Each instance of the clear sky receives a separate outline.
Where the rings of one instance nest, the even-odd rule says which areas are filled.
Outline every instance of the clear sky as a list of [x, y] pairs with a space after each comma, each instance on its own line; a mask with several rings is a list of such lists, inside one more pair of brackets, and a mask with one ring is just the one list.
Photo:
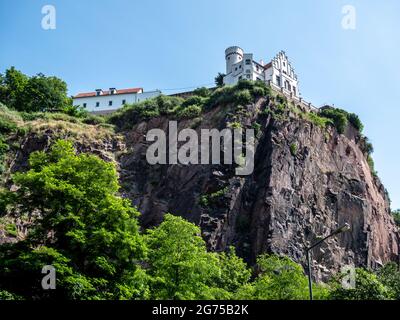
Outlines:
[[[396, 0], [301, 0], [157, 0], [63, 0], [0, 0], [0, 72], [13, 65], [18, 69], [30, 75], [40, 72], [60, 77], [68, 83], [70, 94], [102, 88], [116, 87], [120, 88], [141, 86], [146, 90], [159, 88], [168, 93], [173, 89], [212, 84], [215, 75], [225, 70], [224, 49], [231, 45], [239, 45], [247, 52], [253, 52], [256, 59], [270, 60], [279, 50], [285, 50], [294, 65], [300, 81], [299, 87], [304, 98], [316, 104], [329, 103], [358, 114], [365, 125], [365, 133], [373, 143], [376, 168], [392, 199], [392, 209], [400, 208], [400, 171], [397, 164], [400, 159], [399, 132], [400, 118], [400, 1]], [[42, 7], [49, 4], [56, 8], [56, 30], [42, 30]], [[342, 29], [343, 5], [353, 5], [356, 10], [356, 29], [350, 30]]]

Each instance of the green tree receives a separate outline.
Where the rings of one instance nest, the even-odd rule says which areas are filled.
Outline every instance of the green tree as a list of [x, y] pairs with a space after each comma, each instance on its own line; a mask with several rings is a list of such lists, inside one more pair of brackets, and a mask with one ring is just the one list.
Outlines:
[[65, 111], [72, 112], [72, 100], [67, 95], [67, 84], [61, 79], [52, 76], [48, 77], [40, 73], [33, 77], [29, 77], [12, 67], [6, 70], [5, 75], [0, 75], [0, 101], [10, 108], [20, 111], [30, 112]]
[[16, 110], [29, 112], [62, 111], [66, 108], [71, 105], [71, 101], [67, 95], [67, 86], [64, 81], [56, 77], [47, 77], [42, 74], [38, 74], [38, 75], [31, 77], [26, 85], [21, 98], [21, 103], [15, 107]]
[[337, 276], [332, 280], [331, 285], [330, 299], [337, 300], [384, 300], [392, 298], [392, 294], [390, 290], [383, 284], [375, 274], [366, 270], [361, 268], [357, 268], [355, 275], [356, 275], [355, 284], [354, 288], [344, 288], [341, 283], [342, 275]]
[[385, 266], [378, 270], [377, 275], [380, 282], [384, 285], [391, 291], [391, 295], [394, 299], [399, 300], [400, 300], [400, 273], [399, 266], [394, 262], [390, 262], [385, 265]]
[[216, 287], [213, 280], [221, 276], [221, 271], [217, 254], [207, 252], [204, 240], [200, 237], [200, 229], [196, 226], [180, 217], [174, 216], [170, 214], [166, 214], [163, 221], [158, 227], [148, 230], [146, 237], [146, 241], [148, 248], [148, 261], [149, 267], [148, 272], [152, 278], [151, 287], [151, 297], [155, 299], [202, 299], [225, 298], [230, 295], [224, 290]]
[[10, 108], [15, 108], [22, 103], [21, 98], [25, 88], [29, 80], [29, 78], [20, 71], [15, 69], [15, 67], [10, 67], [12, 68], [6, 70], [5, 75], [0, 75], [0, 101]]
[[234, 247], [230, 247], [228, 252], [223, 252], [218, 254], [220, 268], [221, 272], [215, 280], [215, 284], [219, 287], [233, 294], [240, 288], [249, 282], [251, 275], [251, 270], [248, 268], [246, 263], [241, 258], [236, 255]]
[[224, 85], [223, 80], [223, 79], [225, 76], [226, 75], [222, 73], [218, 73], [218, 74], [215, 78], [215, 85], [218, 87], [222, 87]]
[[[13, 181], [19, 188], [14, 192], [4, 192], [0, 195], [1, 203], [6, 205], [7, 211], [11, 214], [30, 219], [33, 223], [26, 240], [17, 243], [0, 246], [0, 288], [25, 297], [38, 298], [46, 298], [49, 293], [44, 294], [40, 287], [41, 268], [45, 265], [54, 265], [57, 273], [57, 289], [54, 294], [61, 298], [84, 299], [107, 298], [141, 298], [146, 291], [145, 277], [137, 262], [145, 256], [145, 248], [143, 240], [140, 234], [137, 221], [138, 211], [131, 206], [129, 201], [118, 196], [117, 192], [119, 187], [114, 164], [108, 163], [93, 155], [75, 153], [71, 142], [60, 140], [54, 144], [48, 153], [40, 151], [32, 153], [29, 160], [30, 170], [25, 173], [14, 174]], [[129, 282], [132, 286], [126, 287]]]
[[257, 265], [260, 271], [260, 273], [253, 283], [246, 285], [240, 289], [236, 298], [243, 299], [270, 300], [291, 300], [308, 299], [308, 282], [301, 266], [294, 262], [290, 258], [274, 255], [261, 255], [257, 260]]

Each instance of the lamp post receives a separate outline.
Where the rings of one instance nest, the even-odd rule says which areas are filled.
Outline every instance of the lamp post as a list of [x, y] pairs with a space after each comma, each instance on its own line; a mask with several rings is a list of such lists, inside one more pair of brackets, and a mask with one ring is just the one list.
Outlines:
[[310, 246], [311, 247], [306, 248], [306, 254], [308, 270], [308, 274], [309, 290], [310, 300], [313, 300], [312, 283], [311, 265], [310, 258], [310, 252], [313, 248], [317, 246], [329, 238], [340, 233], [345, 232], [350, 230], [350, 224], [346, 223], [340, 227], [327, 236], [318, 241]]

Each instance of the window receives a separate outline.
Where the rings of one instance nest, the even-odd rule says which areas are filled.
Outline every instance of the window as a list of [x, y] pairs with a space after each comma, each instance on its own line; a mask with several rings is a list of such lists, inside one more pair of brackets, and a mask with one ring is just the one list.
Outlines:
[[241, 80], [242, 78], [242, 76], [238, 76], [240, 77], [237, 79]]
[[280, 76], [276, 76], [276, 84], [279, 86], [281, 86], [281, 80]]
[[83, 107], [86, 108], [87, 107], [87, 103], [83, 103]]
[[239, 68], [235, 67], [235, 71], [239, 70], [237, 69]]
[[250, 59], [246, 59], [245, 62], [246, 65], [250, 65], [251, 64], [251, 60]]
[[126, 105], [126, 100], [124, 98], [122, 101], [123, 106], [125, 103]]
[[100, 102], [96, 102], [96, 107], [99, 107], [100, 106]]
[[251, 73], [251, 71], [252, 70], [248, 69], [247, 68], [246, 73]]
[[240, 70], [242, 67], [242, 65], [239, 65]]
[[113, 101], [112, 103], [111, 99], [108, 104], [110, 106], [112, 106]]
[[250, 75], [246, 75], [246, 78], [249, 79], [250, 79]]
[[293, 91], [294, 95], [297, 95], [296, 91], [296, 87], [295, 86], [291, 87], [293, 88]]

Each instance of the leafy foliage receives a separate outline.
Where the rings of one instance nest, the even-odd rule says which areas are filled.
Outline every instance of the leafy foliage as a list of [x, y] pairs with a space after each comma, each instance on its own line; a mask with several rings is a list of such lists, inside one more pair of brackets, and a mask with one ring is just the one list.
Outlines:
[[151, 288], [151, 297], [155, 299], [210, 299], [215, 298], [216, 294], [226, 296], [229, 294], [214, 286], [214, 279], [219, 278], [221, 272], [218, 257], [214, 254], [207, 252], [204, 241], [200, 235], [200, 229], [196, 226], [182, 219], [182, 218], [168, 214], [164, 216], [164, 221], [159, 227], [149, 230], [146, 236], [146, 243], [148, 246], [148, 262], [150, 266], [149, 273], [152, 277]]
[[[256, 279], [251, 283], [245, 285], [237, 292], [237, 299], [277, 300], [305, 300], [309, 299], [308, 286], [308, 282], [307, 278], [304, 274], [302, 267], [287, 257], [283, 257], [275, 255], [261, 255], [257, 260], [257, 264], [260, 269], [260, 273]], [[319, 286], [316, 286], [316, 299], [320, 298], [324, 292]]]
[[215, 78], [215, 84], [217, 87], [221, 87], [225, 84], [223, 84], [223, 79], [225, 76], [226, 75], [222, 73], [218, 73], [218, 74]]
[[6, 70], [5, 75], [0, 77], [0, 101], [15, 110], [28, 112], [49, 111], [61, 111], [66, 110], [71, 112], [72, 101], [67, 95], [67, 86], [64, 81], [56, 77], [48, 77], [40, 73], [32, 77], [29, 77], [12, 67], [10, 69]]
[[7, 204], [8, 210], [22, 216], [31, 217], [35, 222], [29, 233], [27, 239], [16, 244], [0, 246], [0, 283], [5, 284], [5, 289], [11, 285], [16, 293], [28, 297], [43, 297], [42, 291], [34, 292], [30, 291], [38, 277], [38, 271], [43, 265], [50, 264], [57, 268], [57, 294], [69, 298], [115, 298], [119, 296], [119, 286], [123, 283], [122, 279], [127, 276], [133, 277], [139, 269], [135, 261], [144, 257], [145, 250], [142, 238], [139, 233], [137, 221], [138, 212], [130, 206], [130, 202], [115, 195], [119, 188], [114, 164], [104, 162], [96, 156], [83, 154], [76, 155], [70, 142], [58, 141], [51, 149], [49, 153], [39, 152], [32, 153], [29, 161], [31, 168], [28, 172], [14, 174], [13, 181], [20, 188], [15, 192], [3, 192], [0, 199]]
[[400, 300], [400, 273], [399, 266], [394, 262], [390, 262], [385, 265], [385, 266], [378, 270], [377, 275], [377, 276], [379, 280], [383, 285], [387, 287], [390, 292], [390, 296], [397, 300]]
[[336, 300], [384, 300], [392, 298], [392, 292], [384, 284], [380, 282], [378, 276], [373, 273], [361, 268], [356, 268], [356, 280], [354, 288], [343, 288], [340, 281], [343, 277], [340, 275], [334, 278], [331, 285], [332, 287], [330, 295], [330, 298]]
[[394, 210], [392, 213], [393, 216], [396, 224], [400, 227], [400, 209], [396, 209], [398, 210]]

